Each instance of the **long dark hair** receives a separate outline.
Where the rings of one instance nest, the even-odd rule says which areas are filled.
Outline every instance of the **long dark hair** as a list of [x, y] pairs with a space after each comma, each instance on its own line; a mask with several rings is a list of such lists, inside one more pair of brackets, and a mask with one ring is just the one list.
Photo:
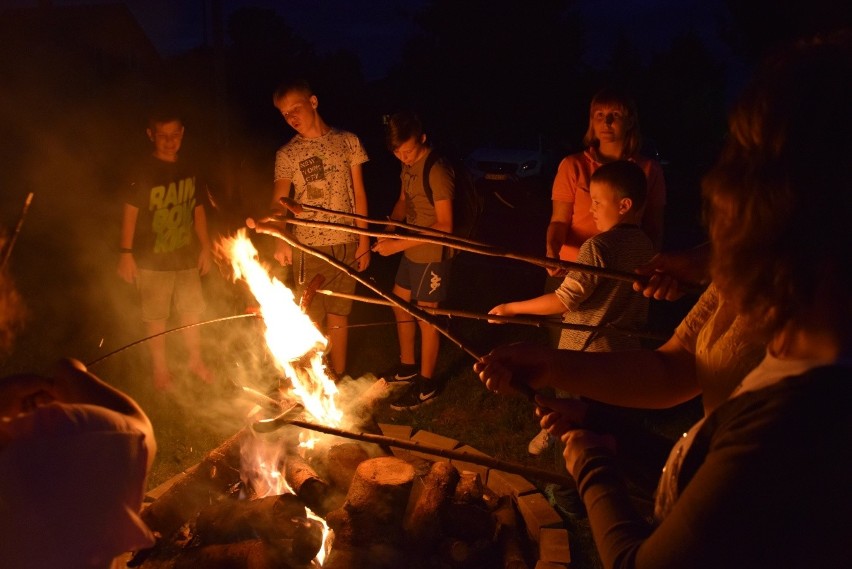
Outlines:
[[729, 116], [729, 137], [715, 167], [703, 179], [705, 213], [714, 250], [711, 267], [713, 278], [723, 295], [768, 333], [775, 333], [792, 321], [806, 321], [813, 308], [833, 302], [828, 324], [837, 331], [848, 330], [852, 295], [852, 205], [852, 106], [849, 101], [852, 84], [852, 35], [844, 33], [799, 42], [766, 61]]

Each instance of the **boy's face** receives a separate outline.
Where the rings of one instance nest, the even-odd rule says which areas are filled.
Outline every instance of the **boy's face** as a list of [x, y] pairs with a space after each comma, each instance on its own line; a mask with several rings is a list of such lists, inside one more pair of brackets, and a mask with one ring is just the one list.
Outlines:
[[184, 133], [184, 127], [179, 120], [162, 123], [156, 123], [153, 129], [149, 128], [147, 133], [154, 146], [154, 156], [160, 160], [172, 162], [176, 161], [181, 146]]
[[288, 92], [282, 97], [275, 101], [275, 105], [290, 127], [300, 134], [305, 135], [316, 122], [316, 111], [318, 104], [317, 96], [311, 95], [298, 90]]
[[632, 204], [630, 198], [620, 198], [610, 185], [606, 183], [595, 181], [590, 182], [590, 190], [591, 204], [590, 211], [593, 216], [597, 229], [602, 232], [607, 231], [622, 221], [624, 215], [629, 211]]
[[418, 161], [425, 153], [427, 148], [425, 144], [425, 134], [418, 138], [413, 137], [398, 146], [393, 152], [396, 157], [405, 165], [410, 166]]

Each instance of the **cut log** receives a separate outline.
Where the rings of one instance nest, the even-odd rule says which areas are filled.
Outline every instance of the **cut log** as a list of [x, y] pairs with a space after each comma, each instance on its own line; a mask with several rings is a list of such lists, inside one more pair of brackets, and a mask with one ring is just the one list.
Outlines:
[[450, 462], [434, 462], [429, 472], [423, 480], [423, 488], [406, 517], [404, 524], [405, 535], [412, 549], [423, 552], [434, 549], [442, 536], [441, 511], [452, 498], [459, 479], [458, 470]]
[[521, 543], [521, 533], [518, 526], [518, 514], [513, 499], [509, 495], [500, 497], [498, 506], [493, 513], [497, 528], [496, 533], [499, 546], [503, 556], [503, 569], [529, 569]]
[[454, 492], [453, 501], [457, 503], [478, 503], [482, 502], [484, 494], [484, 486], [481, 478], [478, 473], [469, 471], [461, 471], [459, 477], [459, 481]]
[[311, 567], [309, 563], [300, 563], [290, 556], [291, 551], [285, 543], [270, 544], [258, 539], [230, 544], [219, 544], [183, 549], [178, 554], [164, 558], [147, 558], [139, 569], [303, 569]]
[[314, 469], [298, 454], [288, 454], [285, 460], [284, 476], [287, 483], [295, 494], [313, 511], [322, 517], [329, 511], [325, 501], [329, 493], [329, 486], [327, 482], [320, 478]]
[[333, 485], [344, 493], [348, 492], [358, 466], [370, 457], [361, 444], [349, 442], [337, 445], [329, 449], [326, 458], [326, 466], [328, 473], [328, 479]]
[[321, 549], [323, 541], [323, 528], [321, 523], [307, 517], [304, 504], [292, 493], [253, 500], [228, 500], [222, 501], [200, 512], [196, 525], [196, 538], [203, 545], [231, 543], [258, 538], [277, 545], [277, 550], [286, 550], [289, 557], [301, 563], [311, 562]]
[[325, 520], [335, 533], [334, 547], [350, 548], [399, 543], [402, 538], [402, 523], [414, 478], [414, 468], [407, 462], [394, 457], [379, 457], [366, 460], [357, 467], [345, 501], [343, 506], [328, 513]]
[[158, 533], [165, 538], [169, 537], [185, 523], [195, 517], [200, 509], [218, 500], [240, 481], [240, 449], [243, 439], [253, 436], [249, 430], [243, 429], [228, 439], [218, 447], [208, 453], [202, 461], [188, 470], [161, 496], [142, 511], [141, 517], [151, 530]]
[[414, 477], [414, 469], [411, 464], [398, 458], [389, 456], [369, 459], [361, 463], [357, 468], [348, 492], [345, 507], [350, 512], [369, 512], [382, 522], [402, 522]]

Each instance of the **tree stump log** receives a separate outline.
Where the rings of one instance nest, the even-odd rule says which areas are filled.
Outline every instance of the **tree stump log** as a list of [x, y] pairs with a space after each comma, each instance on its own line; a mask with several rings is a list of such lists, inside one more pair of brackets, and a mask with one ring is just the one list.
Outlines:
[[436, 547], [442, 535], [441, 510], [448, 504], [452, 497], [459, 479], [459, 472], [450, 462], [434, 462], [429, 472], [423, 480], [423, 488], [405, 519], [404, 526], [405, 535], [411, 548], [418, 551], [427, 551]]

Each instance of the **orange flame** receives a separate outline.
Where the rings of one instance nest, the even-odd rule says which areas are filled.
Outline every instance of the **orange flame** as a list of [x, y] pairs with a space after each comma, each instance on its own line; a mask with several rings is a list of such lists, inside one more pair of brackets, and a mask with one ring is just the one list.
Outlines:
[[[235, 278], [244, 280], [259, 304], [260, 313], [265, 329], [264, 334], [267, 346], [278, 368], [291, 382], [290, 394], [298, 399], [316, 422], [331, 426], [340, 426], [344, 415], [335, 401], [338, 393], [336, 385], [326, 374], [323, 358], [328, 342], [307, 315], [302, 312], [291, 290], [269, 273], [259, 260], [258, 252], [246, 235], [245, 230], [240, 230], [235, 237], [222, 240], [222, 248], [230, 259]], [[259, 497], [287, 492], [293, 493], [281, 469], [281, 447], [264, 447], [256, 444], [242, 450], [247, 463], [245, 475], [249, 477]], [[330, 550], [333, 534], [323, 519], [307, 508], [308, 516], [323, 524], [323, 546], [315, 559], [321, 567]], [[300, 442], [301, 449], [311, 449], [315, 441], [311, 435]]]
[[[340, 426], [343, 415], [336, 402], [337, 387], [326, 373], [322, 358], [329, 343], [306, 314], [302, 312], [292, 292], [279, 280], [271, 276], [266, 268], [260, 263], [257, 250], [247, 237], [244, 230], [240, 230], [235, 238], [225, 239], [224, 246], [231, 260], [235, 276], [245, 281], [259, 304], [260, 312], [265, 328], [265, 337], [268, 348], [279, 370], [292, 381], [292, 395], [296, 396], [317, 422], [330, 426]], [[297, 367], [292, 364], [297, 360], [301, 363]]]

